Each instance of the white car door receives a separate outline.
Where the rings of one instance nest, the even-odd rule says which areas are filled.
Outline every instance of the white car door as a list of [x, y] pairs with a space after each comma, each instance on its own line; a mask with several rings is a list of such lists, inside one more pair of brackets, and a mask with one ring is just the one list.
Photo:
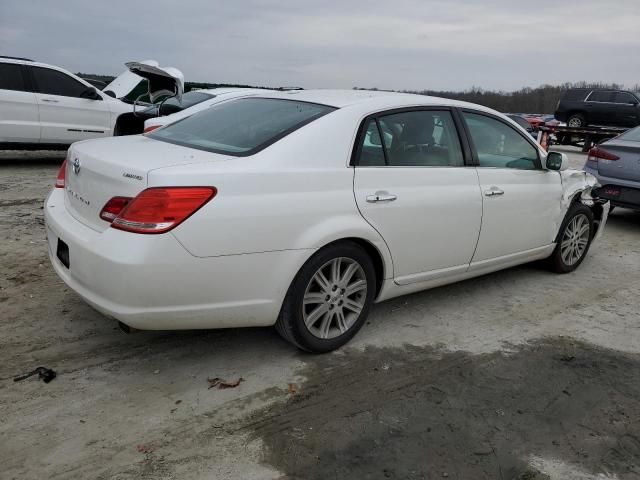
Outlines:
[[535, 253], [536, 249], [542, 249], [553, 243], [560, 223], [562, 187], [559, 172], [542, 169], [540, 155], [538, 149], [525, 133], [520, 131], [503, 119], [483, 112], [464, 110], [462, 114], [466, 124], [472, 150], [476, 161], [483, 202], [482, 228], [476, 252], [473, 258], [472, 269], [476, 263], [525, 252]]
[[434, 277], [465, 272], [469, 266], [479, 235], [482, 211], [482, 201], [475, 167], [465, 165], [465, 158], [452, 112], [445, 108], [432, 109], [422, 108], [383, 113], [366, 120], [354, 156], [355, 173], [354, 190], [357, 204], [363, 216], [382, 236], [389, 247], [392, 256], [395, 282], [405, 284], [429, 280]]
[[30, 66], [36, 89], [36, 99], [38, 103], [41, 127], [41, 143], [57, 143], [66, 144], [85, 139], [108, 136], [112, 134], [110, 122], [111, 116], [108, 103], [105, 99], [103, 94], [97, 93], [97, 99], [87, 98], [87, 93], [93, 88], [88, 84], [83, 83], [62, 71], [38, 66]]
[[0, 67], [0, 143], [38, 143], [40, 139], [40, 125], [38, 115], [38, 107], [35, 94], [28, 87], [24, 66], [18, 63], [9, 63], [1, 62]]

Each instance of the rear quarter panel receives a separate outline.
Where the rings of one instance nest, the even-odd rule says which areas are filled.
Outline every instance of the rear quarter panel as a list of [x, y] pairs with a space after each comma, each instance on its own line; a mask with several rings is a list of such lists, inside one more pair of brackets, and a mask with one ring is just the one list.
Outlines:
[[149, 185], [211, 185], [218, 189], [217, 196], [171, 233], [192, 255], [205, 257], [285, 250], [316, 249], [341, 238], [356, 237], [369, 241], [380, 251], [387, 265], [391, 264], [387, 247], [380, 235], [361, 217], [356, 205], [353, 192], [353, 168], [348, 166], [352, 146], [358, 125], [350, 116], [338, 110], [327, 115], [296, 131], [252, 157], [238, 157], [222, 162], [159, 169], [149, 173]]

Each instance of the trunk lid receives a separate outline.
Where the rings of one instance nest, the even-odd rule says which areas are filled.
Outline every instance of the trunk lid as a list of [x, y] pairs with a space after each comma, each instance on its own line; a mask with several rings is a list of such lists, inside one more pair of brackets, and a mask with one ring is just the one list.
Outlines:
[[107, 138], [75, 143], [69, 150], [67, 158], [67, 168], [65, 176], [65, 205], [71, 215], [85, 225], [97, 231], [103, 231], [111, 225], [99, 217], [100, 212], [106, 203], [115, 196], [134, 197], [148, 186], [148, 172], [160, 168], [197, 163], [221, 161], [234, 158], [175, 145], [141, 136]]
[[613, 178], [640, 182], [640, 143], [638, 142], [619, 140], [614, 140], [600, 144], [600, 148], [619, 157], [619, 160], [607, 160], [599, 159], [598, 164], [598, 173], [604, 176]]
[[149, 102], [153, 103], [162, 97], [169, 96], [175, 96], [180, 100], [184, 90], [184, 76], [181, 71], [173, 67], [160, 67], [158, 62], [154, 60], [146, 60], [139, 62], [126, 62], [127, 70], [117, 77], [102, 90], [106, 93], [108, 92], [116, 98], [132, 103], [140, 98], [140, 102]]

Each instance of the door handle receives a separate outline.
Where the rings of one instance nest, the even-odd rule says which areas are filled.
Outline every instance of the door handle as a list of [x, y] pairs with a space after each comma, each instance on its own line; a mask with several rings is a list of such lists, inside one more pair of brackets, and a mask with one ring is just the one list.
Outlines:
[[373, 195], [370, 195], [366, 197], [366, 201], [370, 203], [385, 202], [389, 202], [397, 200], [397, 196], [393, 194], [390, 194], [386, 192], [377, 192]]
[[505, 192], [502, 190], [496, 187], [491, 187], [493, 188], [484, 191], [485, 196], [491, 197], [494, 196], [499, 196], [504, 195]]
[[42, 99], [43, 102], [54, 103], [59, 103], [59, 101], [58, 100], [50, 99]]

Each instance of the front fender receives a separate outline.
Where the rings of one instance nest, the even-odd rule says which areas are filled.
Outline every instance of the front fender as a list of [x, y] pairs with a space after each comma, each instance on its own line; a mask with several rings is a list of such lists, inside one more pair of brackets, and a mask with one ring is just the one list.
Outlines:
[[598, 182], [597, 178], [588, 172], [576, 170], [566, 170], [560, 172], [563, 189], [561, 204], [562, 218], [564, 219], [570, 207], [574, 202], [579, 201], [589, 208], [593, 211], [597, 226], [596, 233], [592, 241], [596, 241], [602, 235], [608, 216], [610, 208], [610, 201], [604, 201], [598, 198], [594, 190], [601, 186]]

